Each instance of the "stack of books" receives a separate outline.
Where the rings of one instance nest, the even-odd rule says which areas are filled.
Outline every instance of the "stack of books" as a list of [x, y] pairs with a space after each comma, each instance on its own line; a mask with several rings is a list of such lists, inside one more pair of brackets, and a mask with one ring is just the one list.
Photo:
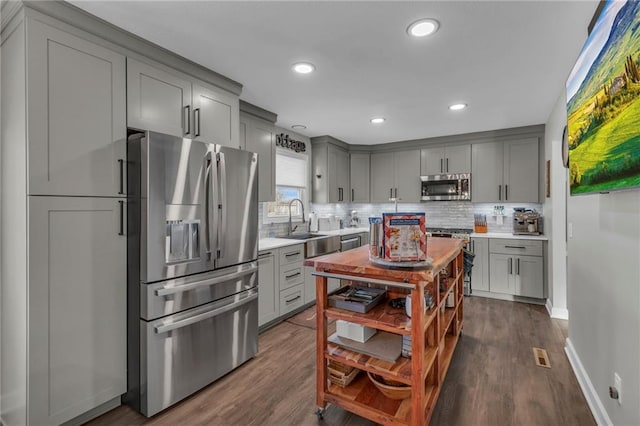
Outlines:
[[411, 348], [411, 336], [407, 335], [403, 335], [402, 338], [402, 345], [401, 354], [402, 356], [407, 358], [411, 358], [412, 349]]

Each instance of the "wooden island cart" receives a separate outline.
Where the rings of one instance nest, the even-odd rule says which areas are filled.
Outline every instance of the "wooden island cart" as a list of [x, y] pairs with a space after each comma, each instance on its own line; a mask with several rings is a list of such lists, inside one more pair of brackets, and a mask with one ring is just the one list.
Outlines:
[[[463, 242], [457, 239], [429, 238], [427, 252], [433, 263], [430, 269], [391, 269], [375, 265], [369, 261], [369, 246], [363, 247], [314, 259], [307, 264], [314, 266], [316, 278], [317, 332], [317, 415], [322, 418], [327, 403], [334, 404], [358, 415], [384, 425], [425, 425], [429, 423], [463, 326]], [[412, 349], [411, 358], [400, 357], [394, 362], [387, 361], [344, 348], [328, 341], [327, 319], [343, 320], [390, 333], [410, 336]], [[383, 288], [387, 289], [387, 299], [365, 314], [328, 306], [327, 283], [328, 278], [340, 279], [354, 285]], [[411, 396], [402, 400], [388, 398], [376, 387], [366, 374], [361, 373], [348, 385], [332, 383], [328, 379], [328, 362], [372, 373], [385, 379], [411, 386]], [[392, 298], [404, 297], [411, 293], [411, 319], [406, 314], [404, 308], [394, 308], [387, 302]], [[426, 310], [424, 294], [429, 291], [435, 306]]]

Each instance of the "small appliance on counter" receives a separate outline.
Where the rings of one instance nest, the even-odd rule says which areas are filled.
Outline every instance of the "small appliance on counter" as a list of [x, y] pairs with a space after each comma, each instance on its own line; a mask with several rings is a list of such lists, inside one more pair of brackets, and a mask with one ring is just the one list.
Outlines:
[[340, 223], [340, 219], [334, 215], [324, 215], [318, 217], [318, 231], [329, 231], [338, 230], [341, 228]]
[[543, 218], [537, 211], [523, 208], [514, 208], [513, 223], [513, 235], [541, 235], [543, 232]]
[[350, 212], [349, 221], [349, 227], [359, 227], [360, 225], [360, 220], [358, 216], [358, 214], [356, 210], [354, 210]]

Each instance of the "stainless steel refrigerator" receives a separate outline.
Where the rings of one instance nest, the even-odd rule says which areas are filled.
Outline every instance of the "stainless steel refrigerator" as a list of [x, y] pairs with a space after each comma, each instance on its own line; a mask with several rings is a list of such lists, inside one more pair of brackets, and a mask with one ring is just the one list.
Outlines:
[[257, 214], [257, 155], [249, 152], [148, 131], [131, 135], [128, 140], [127, 156], [128, 198], [128, 390], [125, 401], [146, 416], [151, 416], [207, 385], [254, 356], [257, 351], [258, 317]]

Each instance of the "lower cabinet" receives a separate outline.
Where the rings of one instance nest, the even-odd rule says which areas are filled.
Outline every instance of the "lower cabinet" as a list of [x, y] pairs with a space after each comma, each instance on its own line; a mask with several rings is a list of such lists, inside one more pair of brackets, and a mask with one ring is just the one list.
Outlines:
[[29, 424], [61, 424], [126, 393], [126, 244], [125, 201], [113, 198], [33, 197], [29, 198], [28, 355]]
[[475, 254], [471, 277], [471, 285], [472, 291], [474, 290], [489, 291], [489, 240], [486, 238], [471, 238], [471, 251]]
[[492, 239], [489, 243], [490, 249], [490, 256], [489, 275], [490, 281], [489, 292], [543, 299], [544, 297], [544, 272], [543, 241], [508, 239]]
[[258, 277], [259, 281], [258, 291], [259, 295], [259, 315], [258, 319], [259, 327], [275, 319], [279, 316], [279, 291], [276, 282], [276, 273], [275, 256], [273, 251], [267, 252], [261, 252], [258, 259], [259, 271]]

